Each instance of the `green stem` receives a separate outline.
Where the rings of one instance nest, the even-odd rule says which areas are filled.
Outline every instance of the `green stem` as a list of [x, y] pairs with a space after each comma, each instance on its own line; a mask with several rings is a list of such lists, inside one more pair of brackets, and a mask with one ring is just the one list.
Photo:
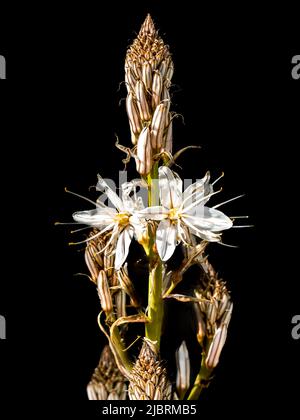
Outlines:
[[[160, 344], [163, 315], [162, 281], [162, 263], [155, 249], [155, 236], [152, 231], [149, 230], [150, 239], [149, 244], [149, 273], [148, 296], [148, 314], [149, 321], [145, 327], [145, 336], [152, 341], [156, 342], [157, 348], [159, 351]], [[158, 162], [155, 162], [151, 172], [148, 176], [148, 202], [149, 206], [159, 205], [158, 174]]]
[[209, 381], [211, 377], [212, 371], [211, 369], [207, 369], [205, 365], [205, 360], [206, 356], [205, 352], [203, 352], [202, 357], [201, 367], [199, 372], [196, 378], [192, 389], [187, 399], [190, 400], [198, 400], [199, 397], [203, 389], [208, 387]]

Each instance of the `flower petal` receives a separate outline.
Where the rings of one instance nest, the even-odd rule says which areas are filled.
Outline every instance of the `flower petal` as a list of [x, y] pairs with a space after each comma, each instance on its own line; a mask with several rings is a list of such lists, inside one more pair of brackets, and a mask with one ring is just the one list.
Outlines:
[[76, 212], [73, 214], [73, 218], [76, 222], [96, 227], [99, 227], [107, 225], [112, 223], [114, 216], [117, 212], [110, 212], [112, 211], [107, 212], [106, 209], [102, 209], [96, 208], [96, 209], [84, 211], [80, 211]]
[[200, 238], [209, 242], [220, 242], [221, 240], [221, 234], [219, 234], [212, 232], [208, 230], [201, 230], [197, 229], [191, 225], [190, 228], [190, 233]]
[[147, 219], [156, 220], [162, 220], [168, 217], [169, 210], [166, 208], [162, 206], [151, 206], [153, 207], [148, 207], [136, 213], [139, 215]]
[[131, 181], [123, 183], [121, 186], [122, 192], [122, 199], [124, 206], [127, 211], [132, 212], [136, 210], [141, 210], [145, 207], [143, 201], [143, 197], [147, 198], [147, 184], [140, 179], [135, 179]]
[[[199, 180], [187, 187], [183, 193], [183, 201], [182, 203], [183, 207], [187, 207], [194, 202], [197, 201], [201, 200], [204, 196], [208, 196], [209, 194], [213, 192], [213, 188], [211, 184], [209, 184], [210, 177], [210, 173], [208, 171], [203, 178]], [[204, 204], [208, 201], [209, 197], [208, 198], [201, 201], [203, 205]]]
[[176, 247], [177, 241], [177, 226], [172, 223], [169, 219], [165, 219], [160, 222], [156, 232], [156, 245], [158, 253], [162, 261], [167, 261], [173, 254]]
[[193, 225], [196, 229], [205, 230], [209, 230], [213, 232], [219, 232], [228, 229], [232, 227], [232, 220], [228, 217], [222, 212], [218, 210], [211, 208], [203, 206], [197, 208], [197, 213], [193, 216], [187, 214], [183, 214], [183, 217], [185, 220], [188, 219], [189, 223]]
[[[98, 181], [96, 186], [96, 190], [98, 191], [102, 191], [104, 195], [105, 194], [106, 194], [108, 198], [115, 207], [116, 208], [120, 211], [125, 211], [124, 206], [122, 201], [118, 196], [108, 185], [100, 175], [98, 173]], [[98, 198], [97, 202], [100, 201]]]
[[160, 199], [162, 206], [166, 207], [170, 209], [175, 208], [180, 206], [182, 202], [182, 181], [178, 175], [165, 166], [161, 166], [159, 169], [159, 179]]
[[116, 248], [115, 261], [115, 270], [119, 270], [125, 261], [127, 257], [129, 249], [130, 244], [133, 237], [133, 234], [134, 230], [132, 226], [128, 226], [121, 232], [118, 239]]

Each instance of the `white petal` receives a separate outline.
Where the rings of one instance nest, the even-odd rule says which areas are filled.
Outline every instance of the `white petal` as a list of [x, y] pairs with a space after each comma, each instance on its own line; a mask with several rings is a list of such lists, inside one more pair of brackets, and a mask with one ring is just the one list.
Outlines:
[[[184, 207], [187, 207], [194, 202], [199, 200], [203, 198], [204, 196], [208, 196], [213, 190], [212, 186], [209, 182], [210, 178], [210, 174], [208, 171], [205, 176], [200, 180], [197, 181], [188, 187], [183, 193], [183, 203], [182, 203]], [[206, 199], [202, 200], [203, 205], [204, 203], [208, 201], [209, 197]]]
[[169, 219], [165, 219], [160, 222], [156, 234], [156, 244], [158, 253], [162, 261], [167, 261], [173, 254], [176, 247], [177, 239], [177, 228]]
[[101, 209], [97, 208], [92, 210], [75, 212], [73, 215], [73, 219], [77, 222], [96, 227], [99, 227], [107, 225], [112, 223], [114, 216], [117, 213], [106, 212], [106, 209]]
[[178, 175], [165, 166], [161, 166], [159, 169], [159, 180], [160, 198], [162, 206], [166, 207], [170, 209], [175, 208], [180, 206], [182, 202], [182, 181]]
[[168, 212], [170, 211], [166, 208], [161, 206], [151, 206], [153, 207], [148, 207], [136, 213], [139, 215], [147, 219], [156, 220], [162, 220], [168, 217]]
[[143, 201], [143, 197], [147, 198], [147, 183], [145, 186], [145, 182], [140, 179], [135, 179], [131, 181], [121, 184], [122, 194], [122, 200], [125, 207], [127, 211], [132, 212], [135, 210], [141, 210], [145, 207]]
[[121, 232], [118, 239], [116, 248], [115, 261], [115, 269], [117, 270], [121, 268], [127, 257], [129, 249], [130, 244], [133, 236], [133, 231], [134, 233], [133, 227], [129, 226], [128, 226]]
[[190, 223], [188, 218], [183, 217], [182, 220], [182, 222], [186, 224], [190, 229], [191, 233], [201, 238], [210, 242], [218, 242], [222, 239], [221, 238], [220, 234], [217, 234], [209, 230], [204, 230], [199, 229], [194, 225]]
[[203, 206], [198, 208], [195, 216], [187, 215], [183, 216], [188, 219], [188, 221], [198, 229], [210, 230], [213, 232], [219, 232], [228, 229], [232, 227], [232, 220], [228, 217], [221, 211]]
[[137, 241], [140, 241], [143, 237], [143, 235], [147, 234], [147, 222], [146, 220], [139, 217], [135, 214], [133, 214], [130, 218], [129, 220], [130, 224], [134, 229], [134, 236]]
[[98, 173], [98, 181], [96, 186], [96, 190], [105, 193], [113, 205], [120, 211], [124, 211], [124, 206], [121, 199], [118, 196], [108, 185]]

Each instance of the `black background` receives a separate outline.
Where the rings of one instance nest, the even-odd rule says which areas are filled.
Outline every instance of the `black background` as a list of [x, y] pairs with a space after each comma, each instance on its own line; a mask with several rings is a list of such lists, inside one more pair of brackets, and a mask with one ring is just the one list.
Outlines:
[[[299, 93], [300, 82], [291, 78], [291, 58], [299, 53], [299, 24], [294, 19], [296, 12], [291, 4], [284, 10], [272, 6], [264, 10], [258, 6], [194, 6], [193, 2], [174, 3], [153, 1], [127, 5], [116, 2], [98, 7], [85, 4], [63, 8], [52, 3], [42, 8], [29, 6], [1, 13], [0, 52], [7, 60], [7, 81], [1, 83], [1, 209], [3, 257], [0, 302], [0, 313], [7, 318], [7, 340], [0, 341], [2, 397], [26, 398], [30, 407], [40, 398], [55, 408], [61, 400], [69, 410], [86, 400], [85, 386], [98, 360], [102, 339], [97, 328], [98, 297], [86, 277], [73, 275], [86, 272], [80, 248], [68, 247], [71, 236], [68, 228], [54, 227], [54, 221], [71, 221], [72, 211], [86, 208], [86, 204], [64, 192], [64, 187], [93, 198], [95, 193], [87, 191], [95, 183], [97, 174], [117, 180], [118, 170], [123, 170], [122, 153], [114, 147], [116, 133], [123, 145], [130, 145], [124, 99], [126, 95], [124, 84], [123, 63], [126, 50], [139, 28], [147, 12], [151, 13], [162, 37], [170, 45], [175, 65], [173, 93], [173, 109], [184, 116], [184, 124], [179, 117], [174, 124], [174, 150], [189, 144], [202, 145], [201, 151], [189, 151], [179, 160], [183, 170], [178, 172], [185, 178], [200, 178], [209, 168], [215, 178], [224, 170], [222, 200], [246, 192], [246, 197], [230, 204], [225, 208], [229, 215], [248, 214], [255, 227], [247, 230], [234, 230], [226, 235], [227, 242], [239, 245], [238, 250], [212, 245], [210, 253], [216, 267], [229, 285], [236, 305], [228, 339], [215, 380], [203, 396], [203, 411], [241, 415], [244, 411], [256, 413], [273, 411], [279, 406], [292, 413], [296, 408], [295, 399], [299, 374], [299, 342], [291, 339], [291, 317], [300, 312], [299, 302], [297, 197], [298, 187]], [[130, 175], [135, 175], [131, 165]]]

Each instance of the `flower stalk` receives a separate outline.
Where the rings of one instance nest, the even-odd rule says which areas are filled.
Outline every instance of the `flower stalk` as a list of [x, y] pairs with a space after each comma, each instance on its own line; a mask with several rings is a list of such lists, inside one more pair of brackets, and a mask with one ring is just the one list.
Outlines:
[[[160, 259], [155, 246], [155, 241], [154, 232], [149, 229], [149, 242], [150, 246], [149, 251], [149, 271], [148, 294], [148, 313], [149, 321], [145, 326], [145, 336], [150, 340], [156, 344], [158, 351], [160, 347], [162, 321], [163, 323], [163, 308], [164, 304], [162, 295], [163, 279], [162, 281], [163, 273], [162, 261]], [[158, 161], [153, 166], [151, 173], [148, 176], [148, 202], [150, 206], [159, 205], [158, 176]]]

